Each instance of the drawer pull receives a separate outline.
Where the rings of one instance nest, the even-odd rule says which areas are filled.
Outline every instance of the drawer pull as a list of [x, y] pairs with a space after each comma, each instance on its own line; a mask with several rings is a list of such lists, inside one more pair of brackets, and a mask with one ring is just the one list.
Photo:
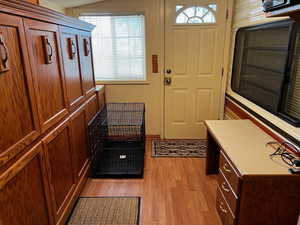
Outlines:
[[230, 173], [232, 172], [231, 169], [230, 169], [228, 164], [226, 162], [223, 167], [224, 171]]
[[224, 213], [227, 214], [228, 212], [229, 211], [225, 209], [222, 201], [219, 205], [220, 210]]
[[224, 190], [226, 192], [230, 192], [230, 190], [227, 186], [225, 182], [223, 182], [221, 186], [222, 190]]

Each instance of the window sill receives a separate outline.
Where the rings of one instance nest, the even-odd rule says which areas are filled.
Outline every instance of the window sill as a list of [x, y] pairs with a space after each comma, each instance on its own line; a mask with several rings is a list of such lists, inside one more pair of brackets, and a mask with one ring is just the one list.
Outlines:
[[150, 85], [150, 82], [148, 81], [96, 81], [96, 84], [99, 85]]

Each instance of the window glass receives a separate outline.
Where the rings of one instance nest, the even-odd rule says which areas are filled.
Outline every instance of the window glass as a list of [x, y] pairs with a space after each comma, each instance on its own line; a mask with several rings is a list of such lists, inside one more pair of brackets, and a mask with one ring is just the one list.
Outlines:
[[96, 26], [92, 33], [92, 39], [95, 76], [97, 81], [127, 81], [146, 80], [146, 61], [145, 38], [145, 17], [142, 15], [111, 16], [110, 16], [104, 15], [106, 16], [80, 16], [80, 19], [90, 23]]
[[186, 7], [182, 7], [178, 9], [176, 8], [177, 10], [176, 24], [195, 24], [212, 23], [216, 23], [216, 19], [215, 16], [214, 11], [216, 11], [216, 5], [210, 5], [208, 8], [204, 7], [196, 6]]
[[277, 22], [240, 29], [237, 34], [232, 76], [232, 89], [240, 95], [290, 123], [296, 126], [300, 126], [300, 34], [299, 26], [291, 20]]

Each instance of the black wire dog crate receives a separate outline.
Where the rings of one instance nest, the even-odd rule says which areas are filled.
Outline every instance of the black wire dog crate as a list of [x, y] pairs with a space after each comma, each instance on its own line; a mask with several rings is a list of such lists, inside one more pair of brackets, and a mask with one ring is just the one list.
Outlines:
[[144, 103], [107, 103], [103, 109], [99, 112], [96, 115], [88, 127], [89, 141], [92, 163], [93, 177], [143, 177], [144, 165], [145, 143], [145, 107]]

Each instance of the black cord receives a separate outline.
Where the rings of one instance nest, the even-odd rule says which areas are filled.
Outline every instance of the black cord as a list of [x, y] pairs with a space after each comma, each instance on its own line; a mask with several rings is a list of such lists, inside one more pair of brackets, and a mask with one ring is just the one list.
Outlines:
[[280, 156], [283, 162], [292, 167], [294, 167], [297, 160], [297, 159], [293, 154], [288, 151], [287, 152], [287, 148], [293, 148], [293, 150], [299, 151], [295, 146], [290, 143], [286, 142], [281, 143], [277, 142], [270, 142], [265, 145], [268, 145], [275, 144], [279, 145], [276, 149], [276, 151], [270, 155], [271, 158], [276, 156]]

